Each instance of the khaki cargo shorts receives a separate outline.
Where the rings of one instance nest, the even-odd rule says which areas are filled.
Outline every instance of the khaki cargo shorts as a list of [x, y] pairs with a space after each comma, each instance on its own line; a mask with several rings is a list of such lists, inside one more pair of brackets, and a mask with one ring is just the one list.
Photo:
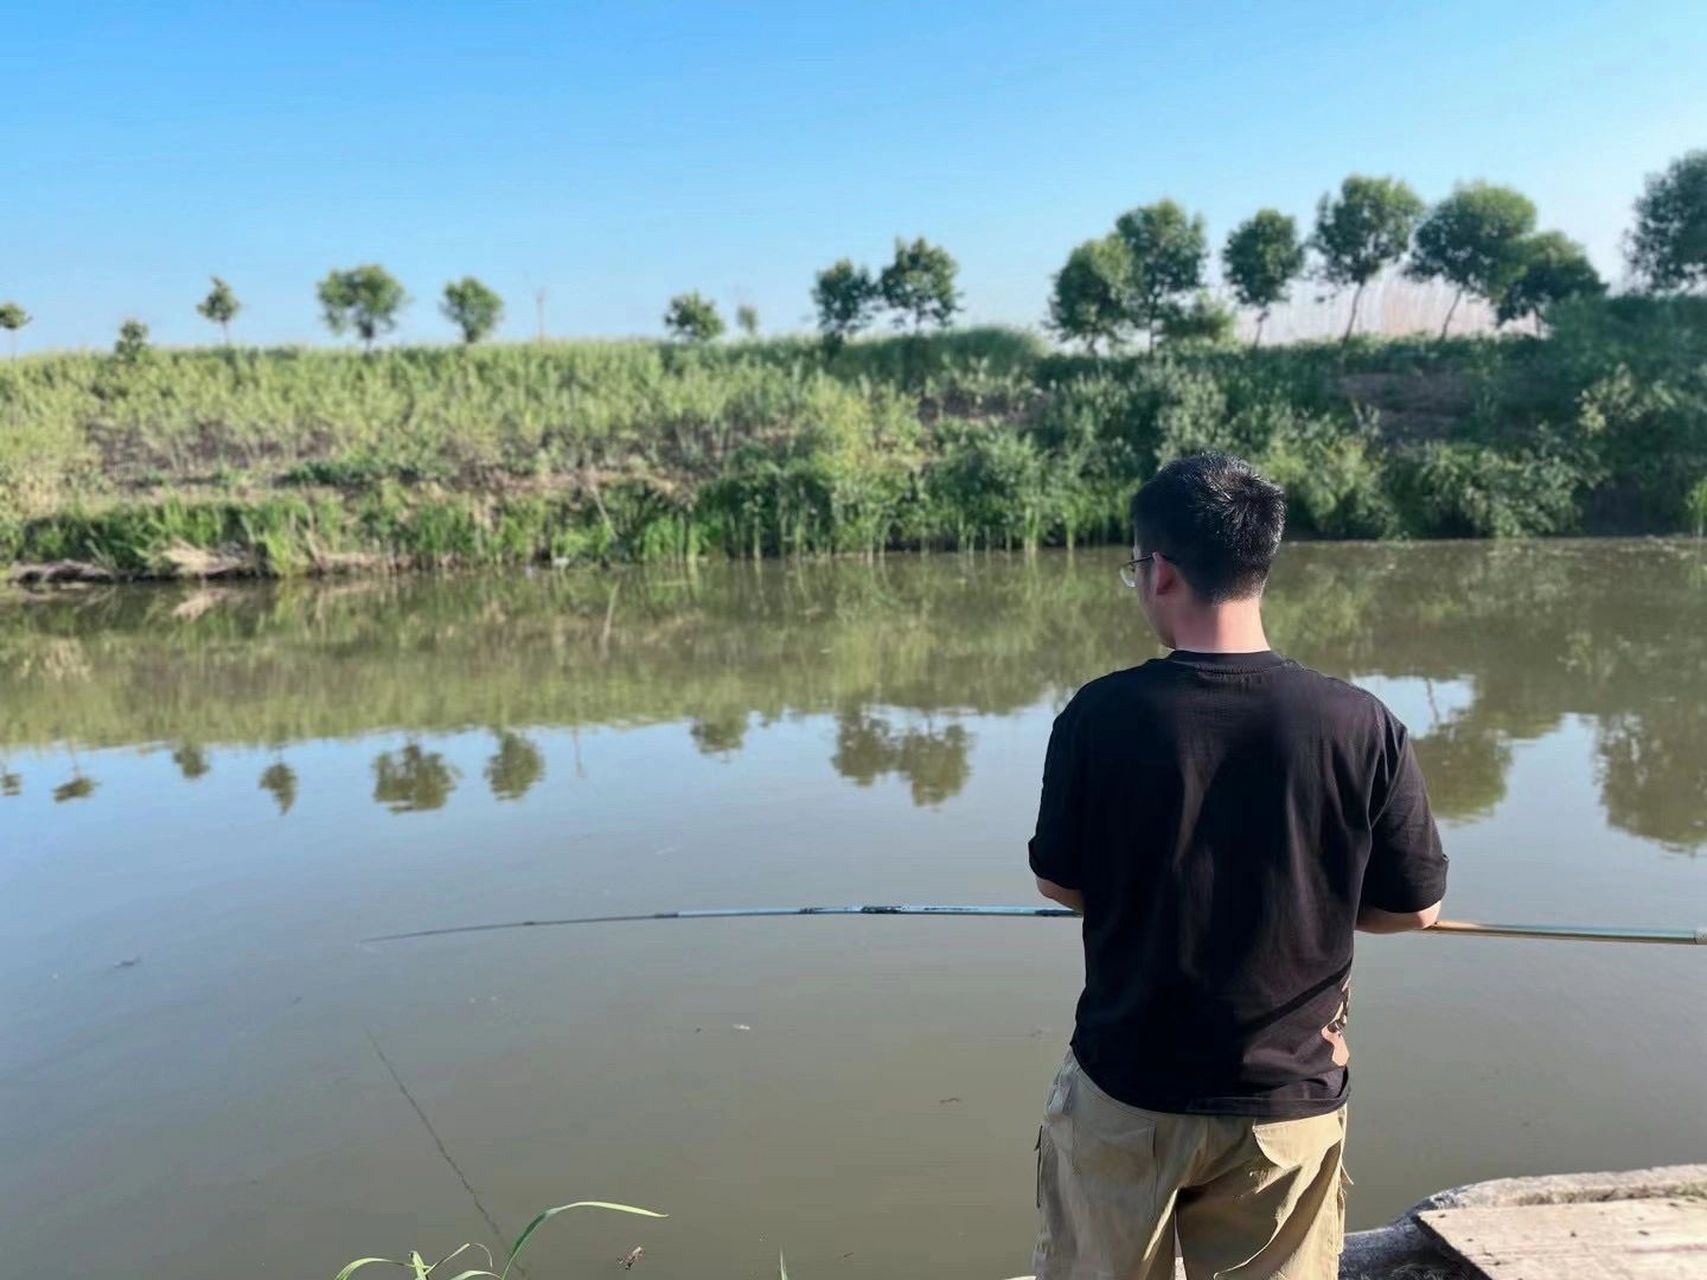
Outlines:
[[1292, 1121], [1151, 1112], [1119, 1102], [1095, 1086], [1069, 1052], [1052, 1086], [1038, 1143], [1037, 1200], [1042, 1222], [1033, 1262], [1036, 1280], [1171, 1280], [1177, 1239], [1189, 1280], [1281, 1278], [1285, 1280], [1336, 1280], [1344, 1230], [1343, 1152], [1346, 1133], [1346, 1111]]

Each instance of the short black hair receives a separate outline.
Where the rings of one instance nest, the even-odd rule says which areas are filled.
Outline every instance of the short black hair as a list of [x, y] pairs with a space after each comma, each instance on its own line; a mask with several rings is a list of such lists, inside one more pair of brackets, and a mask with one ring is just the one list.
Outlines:
[[1283, 537], [1286, 502], [1284, 489], [1261, 476], [1249, 463], [1223, 453], [1201, 453], [1169, 462], [1135, 493], [1130, 507], [1137, 542], [1142, 552], [1159, 552], [1177, 565], [1191, 588], [1207, 604], [1259, 594]]

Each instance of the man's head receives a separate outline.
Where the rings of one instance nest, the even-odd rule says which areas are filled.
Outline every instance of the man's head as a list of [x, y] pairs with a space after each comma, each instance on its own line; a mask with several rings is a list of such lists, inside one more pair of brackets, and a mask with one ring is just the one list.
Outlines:
[[1285, 491], [1258, 474], [1247, 462], [1222, 454], [1206, 453], [1170, 462], [1138, 490], [1132, 502], [1138, 592], [1144, 611], [1164, 643], [1174, 646], [1181, 623], [1230, 606], [1256, 607], [1284, 532]]

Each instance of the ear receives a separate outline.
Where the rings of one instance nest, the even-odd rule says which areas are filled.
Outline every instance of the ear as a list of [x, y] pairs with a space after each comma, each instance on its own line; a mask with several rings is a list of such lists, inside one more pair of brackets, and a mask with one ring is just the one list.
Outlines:
[[1158, 596], [1180, 590], [1184, 585], [1184, 579], [1175, 565], [1160, 553], [1155, 553], [1152, 561], [1153, 581], [1153, 593]]

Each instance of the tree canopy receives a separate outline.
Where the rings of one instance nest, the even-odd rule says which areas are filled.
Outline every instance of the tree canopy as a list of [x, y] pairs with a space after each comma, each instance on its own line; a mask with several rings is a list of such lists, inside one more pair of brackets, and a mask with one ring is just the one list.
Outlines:
[[955, 285], [958, 268], [956, 261], [945, 249], [931, 244], [921, 237], [910, 243], [900, 239], [896, 241], [894, 259], [881, 271], [877, 288], [884, 303], [895, 312], [897, 326], [910, 322], [916, 333], [927, 321], [946, 328], [961, 307]]
[[445, 284], [441, 306], [442, 315], [459, 329], [466, 345], [473, 345], [491, 334], [502, 320], [504, 309], [502, 298], [477, 278], [465, 275], [461, 280]]
[[830, 346], [840, 345], [869, 325], [879, 298], [878, 287], [867, 269], [844, 258], [817, 274], [812, 291], [819, 331]]
[[1266, 207], [1233, 230], [1222, 251], [1223, 273], [1239, 305], [1257, 310], [1257, 341], [1273, 307], [1288, 300], [1291, 282], [1302, 273], [1305, 263], [1305, 248], [1299, 236], [1295, 218]]
[[735, 316], [737, 326], [748, 339], [757, 337], [760, 327], [760, 320], [757, 308], [749, 304], [742, 304], [737, 306]]
[[1392, 178], [1352, 175], [1343, 180], [1337, 196], [1330, 193], [1320, 198], [1311, 246], [1320, 257], [1322, 279], [1337, 287], [1354, 286], [1353, 301], [1345, 335], [1348, 339], [1355, 326], [1359, 301], [1367, 284], [1384, 269], [1402, 259], [1409, 248], [1411, 237], [1426, 205], [1405, 182]]
[[1099, 342], [1114, 347], [1130, 328], [1126, 305], [1131, 286], [1132, 264], [1130, 251], [1122, 238], [1112, 234], [1074, 247], [1062, 269], [1055, 275], [1050, 300], [1050, 326], [1064, 338], [1082, 340], [1093, 355]]
[[144, 323], [131, 317], [121, 324], [118, 338], [114, 346], [114, 354], [118, 359], [128, 362], [139, 361], [148, 351], [149, 327]]
[[1496, 302], [1496, 316], [1501, 324], [1542, 312], [1552, 304], [1570, 297], [1599, 295], [1605, 291], [1605, 284], [1589, 260], [1582, 246], [1556, 230], [1528, 237], [1518, 245], [1514, 270]]
[[1189, 344], [1199, 346], [1218, 345], [1231, 340], [1236, 326], [1236, 318], [1233, 312], [1206, 291], [1200, 290], [1192, 298], [1189, 304], [1179, 301], [1171, 301], [1164, 308], [1161, 318], [1162, 337], [1168, 345]]
[[341, 335], [352, 330], [370, 350], [376, 338], [395, 329], [400, 311], [410, 301], [401, 283], [376, 264], [366, 264], [352, 269], [331, 271], [318, 285], [317, 292], [325, 324], [334, 335]]
[[1115, 232], [1125, 244], [1131, 259], [1130, 279], [1125, 312], [1136, 327], [1147, 330], [1152, 350], [1170, 304], [1179, 304], [1184, 297], [1202, 287], [1207, 244], [1204, 220], [1201, 215], [1190, 215], [1172, 199], [1164, 199], [1150, 205], [1137, 207], [1119, 216]]
[[229, 325], [241, 309], [241, 305], [230, 285], [220, 277], [213, 276], [211, 290], [196, 308], [197, 312], [206, 319], [220, 326], [225, 340], [229, 345]]
[[1479, 182], [1461, 185], [1432, 208], [1417, 228], [1408, 275], [1417, 280], [1442, 279], [1456, 289], [1441, 330], [1444, 338], [1459, 302], [1467, 292], [1497, 304], [1521, 267], [1521, 247], [1536, 225], [1535, 204], [1514, 189]]
[[1628, 236], [1627, 253], [1631, 268], [1649, 287], [1659, 291], [1683, 290], [1707, 285], [1707, 149], [1691, 151], [1674, 161], [1663, 173], [1648, 176], [1643, 194], [1635, 202], [1636, 224]]
[[672, 336], [684, 341], [702, 343], [713, 341], [724, 332], [725, 326], [714, 302], [695, 291], [675, 296], [670, 302], [664, 317], [665, 326]]
[[21, 305], [14, 301], [0, 302], [0, 328], [10, 332], [13, 349], [13, 354], [16, 355], [17, 333], [31, 322], [32, 317]]

